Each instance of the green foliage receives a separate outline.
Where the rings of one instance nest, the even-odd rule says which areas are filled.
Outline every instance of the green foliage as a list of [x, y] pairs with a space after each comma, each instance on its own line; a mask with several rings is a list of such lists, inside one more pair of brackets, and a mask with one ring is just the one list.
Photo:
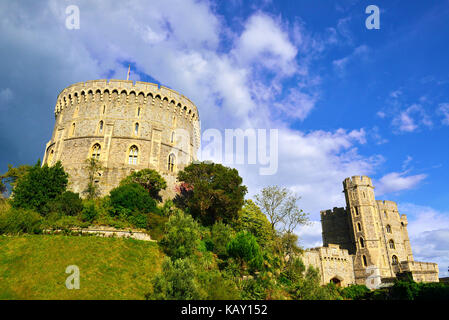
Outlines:
[[58, 212], [64, 215], [73, 216], [78, 215], [84, 208], [83, 203], [81, 198], [80, 198], [78, 193], [74, 193], [70, 191], [67, 191], [59, 195], [53, 200], [48, 202], [46, 206], [43, 210], [45, 213], [52, 212]]
[[200, 239], [200, 229], [198, 223], [190, 215], [180, 212], [172, 216], [171, 216], [165, 226], [165, 234], [160, 243], [165, 253], [173, 259], [179, 259], [187, 257], [193, 254], [198, 247]]
[[21, 234], [23, 233], [38, 234], [42, 232], [42, 217], [37, 213], [33, 211], [28, 209], [16, 208], [12, 208], [8, 210], [0, 213], [0, 234]]
[[37, 211], [43, 213], [47, 204], [63, 193], [66, 189], [68, 181], [68, 175], [64, 170], [59, 160], [54, 166], [50, 167], [46, 164], [41, 167], [40, 165], [40, 161], [38, 161], [35, 166], [31, 167], [26, 175], [17, 180], [12, 201], [13, 207], [19, 208], [32, 209]]
[[251, 269], [260, 269], [263, 263], [263, 259], [260, 248], [255, 237], [250, 233], [244, 231], [238, 233], [227, 245], [227, 251], [230, 256], [238, 259], [242, 263], [247, 262]]
[[161, 201], [162, 199], [159, 193], [161, 190], [166, 189], [167, 185], [165, 180], [157, 171], [150, 169], [142, 169], [144, 170], [137, 171], [132, 173], [127, 177], [120, 182], [120, 185], [124, 185], [129, 184], [136, 183], [142, 186], [150, 195], [154, 200]]
[[91, 223], [97, 218], [98, 214], [95, 204], [96, 203], [91, 200], [87, 202], [82, 212], [82, 217], [83, 221], [85, 221]]
[[1, 194], [7, 191], [7, 184], [9, 184], [10, 185], [13, 190], [18, 180], [25, 176], [31, 168], [31, 166], [27, 165], [21, 165], [15, 168], [10, 164], [8, 164], [8, 170], [5, 174], [1, 175], [0, 176], [0, 194]]
[[133, 211], [138, 211], [147, 213], [150, 212], [157, 212], [158, 210], [155, 200], [150, 197], [148, 193], [141, 185], [134, 183], [122, 185], [111, 190], [110, 195], [110, 201], [112, 208], [113, 213], [117, 215], [124, 213], [126, 216], [130, 216]]
[[103, 168], [98, 160], [92, 157], [90, 158], [85, 160], [85, 168], [83, 168], [87, 171], [88, 177], [88, 183], [86, 188], [83, 192], [89, 200], [97, 198], [99, 195], [99, 189], [98, 185], [95, 181], [96, 177], [99, 176], [99, 170], [100, 172]]
[[270, 223], [265, 215], [255, 203], [251, 200], [246, 200], [244, 205], [240, 211], [238, 219], [235, 224], [235, 229], [238, 231], [247, 231], [253, 234], [258, 240], [259, 244], [264, 245], [273, 238], [273, 231]]
[[178, 180], [182, 182], [175, 200], [176, 205], [185, 210], [187, 210], [196, 218], [200, 219], [204, 225], [212, 225], [217, 221], [221, 221], [229, 223], [238, 218], [238, 213], [244, 202], [244, 196], [247, 191], [247, 187], [242, 185], [242, 179], [239, 175], [237, 170], [222, 166], [221, 164], [202, 163], [196, 164], [191, 164], [178, 173]]
[[360, 300], [366, 298], [366, 296], [370, 293], [370, 289], [368, 288], [364, 285], [355, 285], [355, 284], [347, 287], [342, 290], [341, 294], [344, 298], [354, 300]]
[[218, 256], [225, 256], [227, 253], [227, 245], [232, 239], [234, 235], [233, 229], [229, 226], [220, 221], [214, 224], [211, 230], [211, 239], [213, 250]]
[[[383, 299], [394, 300], [449, 300], [449, 284], [445, 283], [417, 283], [411, 278], [409, 279], [396, 281], [394, 285], [386, 290], [384, 290], [383, 294], [380, 293], [379, 292], [375, 298], [374, 293], [370, 298], [374, 300], [378, 296]], [[381, 290], [375, 290], [375, 294], [376, 293]]]
[[197, 272], [193, 263], [190, 259], [178, 259], [173, 262], [170, 258], [166, 258], [162, 267], [162, 273], [156, 276], [153, 283], [153, 292], [146, 295], [146, 299], [165, 300], [183, 300], [204, 299], [205, 294], [197, 280], [196, 276]]
[[153, 213], [149, 213], [148, 216], [148, 225], [147, 227], [149, 232], [152, 239], [159, 241], [161, 240], [164, 234], [165, 223], [166, 224], [168, 220], [168, 218], [167, 217], [157, 214]]

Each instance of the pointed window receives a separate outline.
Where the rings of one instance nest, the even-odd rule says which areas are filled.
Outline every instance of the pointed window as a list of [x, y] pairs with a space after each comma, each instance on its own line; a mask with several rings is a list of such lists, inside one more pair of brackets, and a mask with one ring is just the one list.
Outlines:
[[175, 161], [175, 157], [174, 154], [170, 154], [168, 160], [168, 171], [170, 172], [174, 172]]
[[360, 240], [360, 244], [361, 248], [364, 248], [365, 246], [364, 240], [361, 236]]
[[99, 160], [100, 158], [101, 151], [101, 147], [99, 143], [95, 144], [92, 148], [92, 152], [91, 157], [94, 159]]
[[391, 240], [393, 239], [389, 240], [389, 245], [390, 249], [395, 249], [395, 245], [393, 240]]
[[138, 153], [138, 149], [134, 144], [129, 150], [129, 164], [137, 165]]
[[104, 122], [102, 121], [100, 121], [99, 124], [99, 133], [102, 133], [103, 131]]
[[135, 123], [134, 132], [135, 135], [138, 135], [139, 129], [139, 123]]
[[361, 224], [359, 223], [357, 223], [357, 230], [360, 231], [361, 231]]
[[389, 225], [386, 226], [386, 231], [387, 233], [391, 233], [392, 231], [391, 230], [391, 226]]
[[392, 263], [393, 265], [397, 265], [399, 263], [398, 259], [396, 255], [393, 255], [392, 258]]
[[367, 267], [367, 259], [365, 255], [363, 255], [362, 258], [363, 262], [363, 266], [366, 267]]

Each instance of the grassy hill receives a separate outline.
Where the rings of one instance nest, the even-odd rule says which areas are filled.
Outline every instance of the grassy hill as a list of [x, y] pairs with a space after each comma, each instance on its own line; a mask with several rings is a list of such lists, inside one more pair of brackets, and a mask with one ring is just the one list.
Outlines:
[[[26, 235], [12, 237], [0, 236], [0, 299], [143, 299], [145, 293], [151, 289], [151, 280], [160, 270], [163, 254], [159, 251], [157, 243], [140, 241], [131, 239], [44, 235]], [[69, 265], [77, 265], [80, 270], [80, 290], [70, 290], [65, 287], [66, 278], [70, 275], [64, 272]]]

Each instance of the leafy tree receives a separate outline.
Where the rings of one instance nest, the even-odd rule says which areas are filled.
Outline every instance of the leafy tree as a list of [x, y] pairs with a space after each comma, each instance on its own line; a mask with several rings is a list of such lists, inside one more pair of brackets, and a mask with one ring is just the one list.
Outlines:
[[235, 224], [235, 229], [238, 231], [243, 231], [245, 230], [255, 235], [260, 245], [264, 245], [273, 238], [273, 231], [270, 223], [265, 215], [255, 203], [251, 200], [246, 200], [244, 205], [240, 211], [238, 219]]
[[238, 233], [235, 238], [230, 241], [227, 245], [227, 249], [228, 253], [231, 257], [237, 258], [241, 264], [246, 263], [253, 269], [259, 269], [262, 267], [263, 259], [261, 251], [256, 239], [252, 234], [244, 231]]
[[10, 185], [13, 190], [18, 180], [26, 175], [31, 168], [31, 166], [29, 165], [21, 165], [17, 167], [13, 167], [10, 163], [8, 166], [8, 171], [2, 175], [0, 175], [0, 194], [7, 192], [7, 185]]
[[153, 293], [145, 295], [147, 299], [162, 300], [181, 300], [204, 299], [206, 294], [205, 294], [197, 280], [197, 271], [193, 262], [188, 259], [179, 259], [172, 261], [168, 256], [164, 262], [162, 268], [162, 273], [156, 276], [153, 281]]
[[146, 190], [140, 185], [136, 183], [131, 183], [129, 184], [121, 185], [117, 187], [110, 191], [110, 202], [112, 207], [115, 214], [126, 213], [127, 217], [134, 211], [147, 212], [145, 213], [157, 211], [156, 203], [154, 199], [151, 198]]
[[233, 236], [233, 232], [232, 228], [228, 225], [224, 224], [223, 222], [219, 221], [212, 226], [211, 233], [211, 238], [213, 245], [213, 250], [216, 254], [220, 256], [224, 256], [227, 254], [227, 250], [226, 245], [232, 240]]
[[261, 193], [255, 196], [256, 203], [267, 216], [270, 220], [273, 231], [278, 227], [280, 231], [290, 233], [292, 233], [297, 226], [301, 224], [305, 224], [309, 221], [307, 213], [303, 212], [303, 210], [298, 208], [297, 201], [301, 198], [286, 188], [282, 188], [278, 186], [270, 186], [262, 189]]
[[99, 188], [99, 187], [95, 181], [95, 179], [99, 173], [103, 168], [98, 160], [92, 157], [90, 158], [85, 160], [85, 170], [87, 171], [88, 175], [88, 183], [86, 188], [83, 192], [89, 200], [98, 197], [100, 193]]
[[142, 169], [144, 170], [137, 171], [132, 173], [127, 177], [120, 182], [120, 185], [123, 185], [132, 183], [136, 183], [142, 186], [150, 195], [154, 199], [158, 201], [163, 201], [159, 193], [161, 190], [166, 189], [167, 185], [165, 180], [157, 171], [150, 169]]
[[14, 190], [14, 195], [12, 201], [13, 207], [20, 208], [34, 209], [41, 213], [44, 212], [45, 206], [51, 201], [63, 193], [66, 189], [68, 181], [68, 175], [64, 170], [59, 160], [54, 166], [50, 167], [45, 163], [41, 168], [40, 161], [38, 161], [35, 166], [31, 167], [26, 175], [17, 180]]
[[179, 212], [169, 218], [169, 220], [166, 224], [165, 230], [165, 234], [160, 243], [165, 253], [173, 259], [178, 259], [187, 257], [193, 254], [198, 247], [200, 239], [200, 227], [196, 221], [190, 215]]
[[239, 175], [237, 170], [226, 167], [219, 164], [201, 162], [197, 164], [191, 164], [178, 173], [178, 180], [182, 182], [180, 188], [180, 192], [175, 199], [175, 203], [184, 210], [188, 210], [195, 218], [199, 218], [204, 225], [211, 225], [220, 220], [226, 223], [228, 223], [238, 218], [238, 213], [244, 202], [244, 196], [247, 191], [246, 186], [242, 185], [242, 179]]
[[355, 300], [359, 300], [365, 298], [370, 291], [371, 290], [364, 285], [358, 285], [354, 284], [347, 287], [343, 289], [341, 295], [345, 298]]
[[90, 200], [89, 200], [84, 207], [82, 213], [82, 219], [87, 222], [92, 223], [98, 215], [94, 201]]

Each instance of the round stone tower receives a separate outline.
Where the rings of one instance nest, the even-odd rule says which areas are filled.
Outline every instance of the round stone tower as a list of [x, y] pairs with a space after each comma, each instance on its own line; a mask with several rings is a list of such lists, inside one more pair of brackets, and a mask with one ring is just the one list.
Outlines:
[[118, 185], [121, 180], [132, 172], [146, 168], [156, 169], [166, 180], [169, 187], [161, 194], [165, 197], [173, 196], [177, 172], [196, 159], [197, 151], [200, 145], [200, 122], [197, 108], [189, 99], [173, 90], [150, 83], [119, 80], [94, 80], [74, 84], [64, 89], [58, 96], [55, 109], [55, 124], [51, 140], [47, 143], [43, 163], [50, 165], [60, 161], [69, 176], [69, 189], [82, 195], [88, 184], [88, 173], [86, 167], [86, 160], [92, 158], [98, 159], [103, 169], [97, 173], [94, 182], [98, 184], [101, 195], [107, 195], [110, 190]]

